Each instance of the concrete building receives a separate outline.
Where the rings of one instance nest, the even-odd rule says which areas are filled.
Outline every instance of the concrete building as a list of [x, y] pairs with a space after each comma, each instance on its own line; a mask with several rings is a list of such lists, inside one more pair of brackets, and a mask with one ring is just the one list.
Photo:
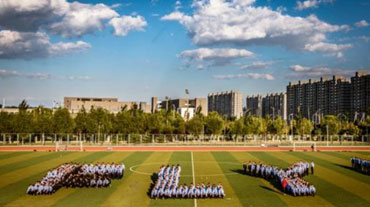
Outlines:
[[274, 94], [268, 94], [265, 96], [258, 95], [256, 96], [250, 96], [246, 98], [247, 109], [250, 113], [251, 115], [261, 117], [269, 116], [273, 118], [275, 118], [279, 116], [283, 118], [285, 121], [287, 118], [287, 97], [285, 93], [278, 93]]
[[279, 116], [283, 118], [285, 121], [287, 118], [287, 97], [285, 93], [277, 93], [273, 94], [267, 94], [262, 100], [262, 114], [264, 117], [269, 116], [275, 119], [276, 118]]
[[207, 100], [204, 98], [200, 98], [188, 99], [184, 98], [172, 99], [158, 100], [158, 98], [156, 97], [152, 97], [152, 113], [155, 113], [154, 112], [162, 109], [167, 110], [175, 110], [182, 115], [182, 117], [187, 119], [191, 119], [197, 110], [201, 110], [200, 111], [203, 115], [207, 116], [208, 114]]
[[351, 93], [351, 82], [347, 79], [340, 77], [333, 76], [333, 79], [326, 79], [322, 78], [318, 81], [312, 81], [311, 79], [307, 82], [298, 81], [298, 83], [290, 83], [287, 87], [287, 114], [294, 114], [294, 116], [300, 114], [306, 118], [312, 119], [314, 114], [322, 116], [323, 115], [330, 115], [345, 114], [349, 115], [351, 106], [350, 107]]
[[361, 115], [363, 113], [369, 113], [370, 109], [370, 74], [368, 74], [356, 72], [355, 76], [351, 78], [351, 101], [350, 99], [351, 114], [352, 118], [358, 118], [357, 116]]
[[243, 96], [241, 92], [237, 91], [227, 91], [223, 92], [211, 93], [208, 96], [208, 111], [210, 112], [215, 111], [219, 113], [220, 115], [225, 116], [229, 116], [238, 118], [242, 116], [243, 114]]
[[248, 113], [253, 116], [262, 117], [262, 101], [263, 97], [261, 95], [258, 95], [254, 96], [247, 96], [246, 101], [246, 108]]
[[130, 109], [134, 104], [138, 105], [140, 109], [147, 113], [150, 113], [150, 106], [145, 103], [147, 102], [138, 102], [140, 103], [132, 102], [121, 102], [116, 98], [96, 98], [76, 97], [65, 97], [64, 100], [64, 107], [68, 109], [72, 114], [77, 113], [84, 107], [88, 112], [92, 107], [97, 108], [102, 108], [107, 110], [112, 113], [117, 113], [123, 109], [121, 108], [127, 107], [127, 109]]

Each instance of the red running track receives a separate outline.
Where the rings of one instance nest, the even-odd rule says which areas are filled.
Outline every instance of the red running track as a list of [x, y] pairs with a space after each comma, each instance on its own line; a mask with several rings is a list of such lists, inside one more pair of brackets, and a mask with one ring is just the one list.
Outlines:
[[[113, 147], [105, 146], [84, 146], [82, 151], [289, 151], [294, 150], [293, 147], [279, 147], [239, 146], [111, 146]], [[50, 146], [0, 146], [0, 151], [55, 151], [57, 148]], [[318, 146], [315, 150], [322, 151], [370, 151], [370, 146], [331, 146], [333, 147]], [[81, 148], [72, 146], [73, 147], [59, 147], [58, 150], [61, 151], [81, 151]], [[295, 147], [295, 151], [309, 151], [312, 149], [309, 147]]]

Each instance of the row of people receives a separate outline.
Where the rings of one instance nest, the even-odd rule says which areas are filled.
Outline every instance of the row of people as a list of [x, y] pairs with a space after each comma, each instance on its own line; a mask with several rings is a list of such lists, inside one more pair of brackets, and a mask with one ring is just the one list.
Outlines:
[[49, 170], [45, 176], [39, 181], [32, 185], [32, 184], [29, 185], [26, 191], [27, 194], [33, 195], [52, 194], [62, 186], [62, 183], [66, 176], [70, 174], [75, 172], [80, 166], [79, 164], [75, 163], [64, 163], [56, 168]]
[[151, 193], [151, 198], [155, 199], [160, 198], [214, 198], [223, 198], [225, 195], [223, 187], [221, 184], [217, 185], [211, 185], [209, 182], [207, 186], [203, 183], [195, 185], [192, 182], [189, 187], [186, 184], [175, 187], [174, 186], [169, 189], [155, 188], [154, 187]]
[[26, 193], [32, 195], [51, 194], [55, 192], [61, 187], [73, 188], [78, 187], [107, 187], [111, 184], [111, 179], [119, 179], [123, 177], [124, 172], [125, 168], [124, 164], [107, 163], [89, 164], [68, 163], [64, 163], [56, 168], [51, 170], [47, 172], [46, 176], [43, 177], [41, 181], [36, 182], [34, 185], [30, 184], [27, 189]]
[[166, 165], [168, 166], [161, 166], [157, 174], [158, 178], [155, 182], [151, 191], [151, 198], [155, 199], [160, 198], [221, 198], [225, 196], [224, 190], [221, 184], [217, 185], [219, 186], [208, 184], [207, 186], [204, 184], [196, 185], [192, 183], [192, 184], [188, 186], [186, 184], [178, 186], [181, 170], [181, 165], [172, 166]]
[[[265, 178], [269, 178], [274, 177], [276, 176], [278, 172], [282, 170], [275, 166], [272, 166], [264, 164], [260, 162], [260, 163], [252, 161], [247, 162], [249, 163], [244, 163], [243, 166], [244, 172], [251, 175], [256, 176], [260, 176]], [[300, 175], [301, 176], [305, 175], [309, 175], [309, 171], [311, 171], [311, 174], [314, 174], [314, 169], [315, 165], [314, 162], [308, 163], [310, 162], [297, 162], [291, 166], [286, 170], [286, 174], [292, 175], [292, 174], [296, 173]]]
[[84, 171], [81, 173], [85, 174], [89, 174], [91, 175], [93, 174], [104, 175], [108, 175], [112, 178], [122, 178], [125, 169], [125, 165], [124, 164], [106, 163], [99, 163], [95, 164], [85, 164], [81, 166], [81, 169]]
[[243, 164], [243, 168], [245, 173], [250, 175], [255, 176], [261, 177], [267, 179], [276, 179], [281, 185], [284, 191], [294, 196], [309, 196], [309, 195], [313, 196], [317, 193], [315, 187], [304, 180], [301, 177], [308, 175], [311, 168], [311, 174], [313, 174], [315, 166], [313, 162], [310, 163], [302, 161], [296, 163], [284, 170], [278, 167], [256, 162], [252, 161]]
[[366, 174], [370, 175], [370, 160], [362, 159], [357, 157], [353, 157], [351, 158], [351, 162], [352, 168], [354, 168], [356, 170]]

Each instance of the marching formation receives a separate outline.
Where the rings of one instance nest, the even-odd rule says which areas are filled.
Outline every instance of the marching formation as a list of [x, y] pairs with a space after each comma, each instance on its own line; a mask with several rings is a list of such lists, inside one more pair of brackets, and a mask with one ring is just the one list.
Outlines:
[[276, 179], [280, 183], [282, 188], [285, 192], [290, 194], [294, 196], [315, 196], [316, 192], [315, 187], [304, 180], [301, 177], [308, 175], [310, 170], [312, 175], [314, 172], [314, 163], [312, 162], [310, 163], [301, 161], [292, 165], [288, 169], [284, 170], [275, 166], [254, 162], [244, 163], [243, 166], [245, 173], [254, 176], [262, 177], [262, 178], [270, 180]]
[[32, 195], [46, 195], [54, 193], [61, 187], [73, 188], [80, 187], [78, 188], [87, 187], [107, 187], [111, 184], [111, 179], [122, 179], [125, 168], [124, 164], [107, 163], [99, 163], [95, 165], [91, 164], [65, 163], [47, 172], [46, 176], [43, 177], [41, 181], [36, 182], [34, 185], [30, 185], [27, 189], [26, 193]]
[[358, 171], [368, 175], [370, 175], [370, 161], [368, 160], [363, 159], [356, 157], [352, 157], [351, 160], [352, 168], [353, 168]]
[[161, 166], [158, 172], [158, 178], [155, 183], [151, 191], [151, 198], [155, 199], [160, 198], [223, 198], [225, 195], [223, 187], [221, 184], [217, 185], [206, 184], [198, 184], [196, 185], [192, 183], [188, 186], [185, 184], [179, 186], [179, 179], [181, 171], [181, 167], [178, 165], [174, 166]]

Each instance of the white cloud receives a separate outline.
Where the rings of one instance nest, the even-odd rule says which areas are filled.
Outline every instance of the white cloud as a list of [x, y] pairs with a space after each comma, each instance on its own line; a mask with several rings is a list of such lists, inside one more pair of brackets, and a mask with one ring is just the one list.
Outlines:
[[6, 59], [21, 58], [27, 59], [32, 58], [38, 58], [63, 55], [69, 53], [76, 52], [80, 52], [85, 50], [91, 47], [88, 43], [82, 41], [72, 42], [66, 42], [50, 43], [49, 38], [45, 33], [39, 32], [34, 33], [32, 32], [19, 32], [7, 30], [2, 30], [0, 33], [0, 58]]
[[46, 73], [25, 73], [14, 70], [12, 70], [0, 69], [0, 78], [6, 78], [21, 77], [25, 78], [42, 80], [55, 79], [63, 80], [80, 81], [88, 81], [93, 79], [89, 76], [59, 76]]
[[78, 2], [74, 2], [69, 4], [69, 10], [64, 15], [62, 19], [47, 26], [46, 27], [49, 31], [55, 34], [61, 35], [65, 37], [72, 37], [81, 36], [87, 34], [92, 33], [97, 30], [100, 31], [104, 29], [105, 21], [115, 17], [119, 16], [118, 13], [113, 10], [108, 6], [103, 4], [98, 4], [94, 5], [88, 4], [83, 4]]
[[199, 70], [203, 70], [204, 68], [204, 66], [202, 65], [198, 65], [197, 68]]
[[183, 58], [187, 58], [191, 60], [195, 60], [199, 61], [204, 60], [225, 59], [232, 59], [249, 57], [253, 57], [254, 55], [253, 53], [247, 50], [243, 49], [223, 48], [214, 49], [204, 48], [198, 48], [200, 49], [190, 50], [186, 50], [182, 52], [179, 56]]
[[355, 26], [358, 27], [365, 27], [369, 26], [369, 24], [366, 20], [362, 20], [360, 21], [355, 23]]
[[297, 1], [297, 5], [295, 9], [298, 10], [302, 10], [312, 8], [316, 8], [320, 5], [318, 4], [327, 3], [331, 3], [335, 1], [333, 0], [304, 0], [306, 1], [301, 2], [303, 1]]
[[70, 80], [75, 81], [73, 80], [88, 81], [93, 79], [89, 76], [68, 76], [67, 79]]
[[340, 76], [346, 76], [346, 77], [350, 76], [354, 74], [354, 70], [350, 70], [334, 69], [326, 67], [320, 67], [322, 66], [316, 67], [311, 67], [299, 65], [291, 65], [289, 69], [293, 72], [287, 76], [290, 78], [318, 78], [326, 76], [331, 76], [335, 75]]
[[177, 10], [181, 9], [182, 5], [180, 1], [176, 1], [175, 4], [175, 10]]
[[273, 63], [271, 62], [258, 61], [254, 62], [250, 64], [240, 66], [240, 69], [260, 69], [265, 68]]
[[[75, 37], [80, 37], [87, 34], [92, 34], [97, 31], [101, 31], [108, 25], [109, 19], [114, 29], [116, 35], [125, 36], [129, 31], [136, 30], [141, 30], [147, 24], [143, 17], [135, 15], [135, 17], [127, 16], [119, 17], [119, 14], [113, 9], [128, 4], [114, 4], [110, 6], [100, 3], [96, 4], [80, 3], [76, 1], [70, 2], [63, 0], [0, 0], [0, 19], [1, 37], [0, 44], [0, 58], [26, 58], [45, 57], [64, 54], [75, 51], [80, 51], [89, 48], [90, 44], [80, 41], [73, 43], [65, 43], [61, 42], [53, 44], [49, 41], [48, 34], [57, 35], [70, 38]], [[14, 48], [5, 46], [10, 42], [16, 43]]]
[[203, 63], [208, 63], [208, 65], [202, 66], [203, 68], [208, 67], [212, 67], [223, 66], [228, 64], [232, 61], [237, 59], [254, 57], [253, 53], [249, 51], [244, 49], [224, 48], [218, 48], [214, 49], [206, 48], [197, 48], [199, 49], [190, 50], [186, 50], [181, 53], [181, 54], [177, 56], [183, 59], [184, 59], [185, 65], [187, 67], [189, 67], [194, 64]]
[[29, 74], [31, 73], [22, 73], [18, 71], [12, 70], [0, 69], [0, 78], [4, 78], [19, 77], [23, 77], [33, 79], [37, 79], [42, 80], [51, 79], [53, 76], [49, 74], [43, 73], [35, 73]]
[[305, 49], [312, 52], [315, 51], [324, 52], [331, 56], [336, 56], [339, 58], [341, 58], [343, 56], [342, 51], [346, 50], [352, 47], [352, 45], [350, 44], [334, 44], [321, 42], [317, 42], [319, 43], [307, 44], [305, 45]]
[[348, 25], [332, 25], [318, 19], [314, 14], [307, 17], [295, 17], [283, 14], [278, 11], [274, 11], [267, 7], [256, 7], [252, 5], [253, 1], [247, 1], [250, 3], [244, 4], [232, 2], [224, 0], [199, 0], [194, 2], [194, 11], [192, 15], [187, 15], [179, 11], [175, 11], [160, 18], [163, 20], [168, 20], [179, 21], [186, 29], [193, 42], [197, 45], [201, 46], [228, 45], [246, 46], [253, 45], [278, 45], [286, 48], [304, 50], [306, 45], [325, 42], [326, 38], [325, 34], [349, 29]]
[[22, 0], [12, 1], [14, 0], [2, 0], [0, 7], [0, 26], [11, 30], [33, 32], [43, 29], [55, 34], [61, 35], [65, 37], [70, 37], [81, 36], [95, 31], [104, 29], [105, 21], [120, 15], [110, 7], [104, 4], [86, 4], [75, 2], [70, 3], [65, 0], [40, 0], [36, 1]]
[[130, 16], [122, 16], [122, 17], [110, 19], [109, 24], [113, 26], [114, 30], [114, 35], [119, 36], [125, 36], [131, 31], [144, 31], [143, 27], [147, 26], [147, 22], [145, 20], [142, 16], [138, 16], [134, 17]]
[[359, 40], [360, 39], [364, 41], [367, 43], [370, 41], [370, 37], [368, 36], [366, 36], [362, 35], [364, 36], [359, 36]]
[[247, 73], [243, 74], [235, 74], [217, 75], [213, 75], [213, 78], [218, 79], [259, 79], [272, 80], [276, 79], [271, 74], [267, 74], [251, 73]]

